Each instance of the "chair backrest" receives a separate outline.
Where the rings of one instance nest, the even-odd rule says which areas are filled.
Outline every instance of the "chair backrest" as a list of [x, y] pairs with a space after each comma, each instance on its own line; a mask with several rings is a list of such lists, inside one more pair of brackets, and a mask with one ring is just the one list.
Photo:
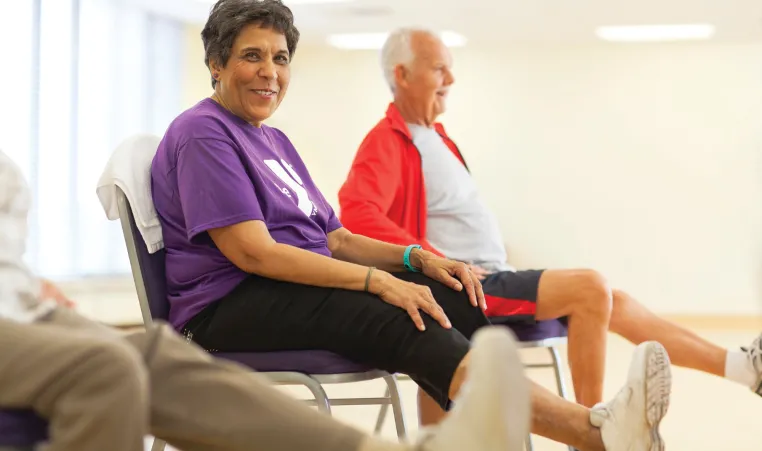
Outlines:
[[161, 249], [153, 254], [149, 253], [146, 244], [137, 227], [129, 201], [124, 193], [120, 188], [116, 186], [117, 201], [121, 225], [124, 236], [134, 280], [145, 324], [150, 324], [153, 319], [167, 320], [169, 315], [169, 303], [167, 297], [165, 271], [165, 249]]

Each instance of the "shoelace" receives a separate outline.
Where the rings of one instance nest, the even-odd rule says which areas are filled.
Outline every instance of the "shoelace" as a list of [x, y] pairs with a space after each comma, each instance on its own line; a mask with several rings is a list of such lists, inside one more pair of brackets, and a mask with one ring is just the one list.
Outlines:
[[741, 350], [747, 354], [747, 356], [753, 367], [758, 373], [762, 371], [762, 334], [752, 342], [751, 347], [742, 347]]

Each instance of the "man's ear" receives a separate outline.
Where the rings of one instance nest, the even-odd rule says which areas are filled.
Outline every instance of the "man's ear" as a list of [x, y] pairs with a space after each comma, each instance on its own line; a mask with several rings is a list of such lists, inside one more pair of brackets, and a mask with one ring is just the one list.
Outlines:
[[409, 71], [403, 64], [399, 64], [394, 68], [395, 80], [395, 85], [398, 86], [406, 87], [408, 81]]

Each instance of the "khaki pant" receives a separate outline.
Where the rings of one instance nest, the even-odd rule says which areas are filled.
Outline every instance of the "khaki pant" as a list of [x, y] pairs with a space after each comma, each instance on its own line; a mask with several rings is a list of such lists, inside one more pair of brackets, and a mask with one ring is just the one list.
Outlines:
[[0, 320], [0, 406], [32, 408], [50, 421], [51, 442], [47, 451], [143, 451], [143, 436], [150, 433], [185, 451], [207, 450], [316, 451], [357, 451], [365, 438], [361, 433], [303, 405], [270, 387], [258, 375], [236, 365], [216, 360], [194, 345], [187, 343], [166, 325], [149, 327], [148, 331], [125, 335], [90, 321], [68, 310], [58, 309], [45, 320], [32, 324], [23, 324]]

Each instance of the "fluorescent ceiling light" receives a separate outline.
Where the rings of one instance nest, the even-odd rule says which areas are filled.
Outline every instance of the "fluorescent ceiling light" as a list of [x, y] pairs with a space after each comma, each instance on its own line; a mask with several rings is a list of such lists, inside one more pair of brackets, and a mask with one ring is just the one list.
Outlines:
[[648, 42], [667, 41], [686, 40], [709, 39], [714, 35], [715, 29], [714, 25], [704, 24], [686, 24], [682, 25], [650, 25], [628, 26], [607, 26], [596, 28], [596, 35], [601, 39], [609, 41], [626, 42]]
[[283, 3], [287, 6], [297, 5], [312, 4], [318, 4], [339, 3], [344, 3], [349, 2], [354, 0], [283, 0]]
[[[327, 40], [329, 44], [337, 48], [343, 49], [360, 50], [377, 50], [382, 48], [389, 34], [390, 33], [360, 33], [336, 34], [329, 36]], [[467, 39], [463, 36], [457, 33], [450, 31], [445, 31], [439, 34], [439, 36], [447, 47], [461, 47], [466, 45]]]
[[[340, 3], [344, 3], [349, 2], [354, 0], [283, 0], [283, 2], [286, 6], [290, 6], [312, 4], [321, 4]], [[206, 3], [215, 4], [219, 0], [200, 0]]]

